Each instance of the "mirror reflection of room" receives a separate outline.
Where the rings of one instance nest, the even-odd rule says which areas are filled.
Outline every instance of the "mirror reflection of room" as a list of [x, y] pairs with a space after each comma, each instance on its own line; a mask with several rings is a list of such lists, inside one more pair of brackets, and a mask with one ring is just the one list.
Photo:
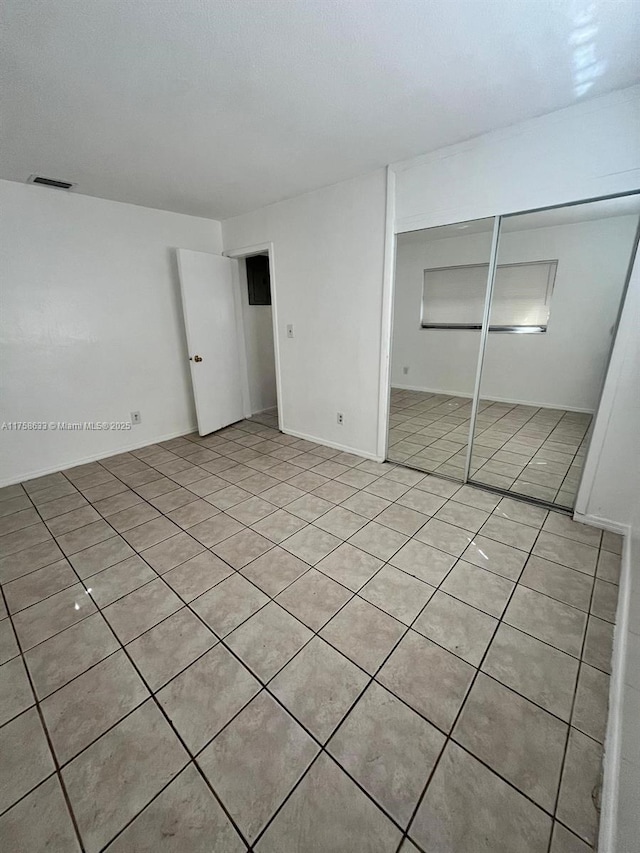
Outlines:
[[494, 218], [473, 221], [405, 233], [397, 235], [388, 452], [388, 459], [424, 471], [462, 480], [466, 462], [472, 401], [480, 343], [480, 334], [491, 248]]
[[[502, 219], [496, 273], [482, 373], [479, 409], [475, 425], [470, 480], [569, 508], [574, 507], [593, 421], [597, 409], [637, 231], [640, 208], [639, 196], [629, 196], [508, 217]], [[498, 331], [505, 323], [514, 325], [509, 332]]]
[[[502, 218], [468, 479], [476, 483], [564, 507], [573, 508], [612, 343], [639, 222], [640, 196], [634, 195]], [[420, 470], [464, 481], [494, 222], [492, 218], [399, 234], [397, 239], [388, 459]]]

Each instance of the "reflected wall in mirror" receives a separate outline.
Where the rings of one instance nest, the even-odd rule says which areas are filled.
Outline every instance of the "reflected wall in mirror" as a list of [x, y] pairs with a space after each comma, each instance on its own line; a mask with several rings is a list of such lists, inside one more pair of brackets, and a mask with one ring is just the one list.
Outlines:
[[391, 391], [387, 459], [424, 471], [463, 480], [465, 471], [472, 404], [476, 375], [494, 223], [494, 218], [488, 218], [397, 235], [391, 370]]
[[[586, 453], [591, 424], [598, 404], [637, 233], [640, 210], [640, 196], [635, 195], [504, 217], [501, 226], [497, 265], [484, 358], [469, 480], [569, 508], [573, 508]], [[511, 332], [497, 330], [513, 324]]]

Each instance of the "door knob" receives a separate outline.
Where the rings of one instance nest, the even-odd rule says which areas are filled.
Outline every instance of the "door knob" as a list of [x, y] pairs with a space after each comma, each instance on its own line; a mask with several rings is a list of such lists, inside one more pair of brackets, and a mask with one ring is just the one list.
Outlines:
[[194, 361], [194, 362], [199, 363], [203, 360], [201, 356], [197, 355], [196, 355], [192, 358], [194, 359], [189, 359]]

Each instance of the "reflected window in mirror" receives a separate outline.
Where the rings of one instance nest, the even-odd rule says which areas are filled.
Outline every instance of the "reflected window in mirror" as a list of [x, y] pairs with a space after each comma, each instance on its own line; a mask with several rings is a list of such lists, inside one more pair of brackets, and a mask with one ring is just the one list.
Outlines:
[[[498, 265], [494, 285], [490, 332], [537, 333], [546, 333], [550, 312], [552, 295], [558, 260], [542, 260]], [[423, 276], [423, 293], [421, 311], [421, 328], [426, 329], [461, 329], [476, 330], [481, 329], [489, 264], [477, 264], [425, 269]]]

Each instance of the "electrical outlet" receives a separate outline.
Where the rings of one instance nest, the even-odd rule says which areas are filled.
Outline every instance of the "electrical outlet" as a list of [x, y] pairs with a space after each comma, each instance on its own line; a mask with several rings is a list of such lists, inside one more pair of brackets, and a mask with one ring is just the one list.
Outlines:
[[288, 338], [294, 338], [294, 328], [292, 324], [288, 324], [286, 327], [286, 333]]
[[339, 412], [337, 414], [337, 422], [340, 426], [341, 425], [344, 423], [344, 417], [343, 413]]
[[141, 415], [139, 411], [134, 411], [136, 412], [131, 412], [130, 419], [131, 417], [131, 423], [132, 425], [136, 425], [141, 423]]
[[404, 366], [403, 369], [403, 374], [406, 375], [409, 373], [409, 368], [408, 366]]

